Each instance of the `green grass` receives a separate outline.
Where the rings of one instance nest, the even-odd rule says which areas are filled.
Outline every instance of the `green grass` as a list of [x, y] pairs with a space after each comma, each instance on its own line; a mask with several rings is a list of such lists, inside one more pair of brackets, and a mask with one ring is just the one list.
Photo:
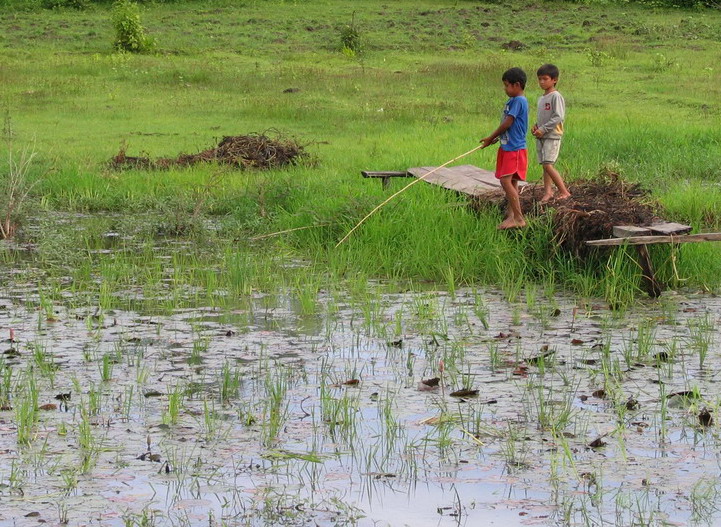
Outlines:
[[[146, 282], [158, 284], [163, 276], [151, 247], [162, 234], [193, 236], [214, 247], [211, 256], [195, 256], [184, 263], [228, 270], [216, 285], [242, 291], [268, 286], [268, 274], [256, 270], [259, 243], [281, 253], [311, 259], [338, 276], [362, 275], [462, 283], [495, 283], [511, 289], [526, 283], [555, 281], [584, 295], [637, 296], [633, 265], [609, 276], [608, 253], [587, 268], [551, 249], [549, 228], [540, 220], [519, 236], [496, 233], [499, 212], [470, 213], [458, 197], [423, 185], [414, 186], [373, 217], [337, 250], [334, 244], [389, 193], [359, 175], [361, 169], [392, 170], [442, 163], [470, 149], [497, 124], [504, 97], [500, 77], [505, 68], [521, 65], [529, 74], [527, 93], [532, 109], [540, 93], [533, 74], [542, 62], [555, 62], [561, 69], [560, 89], [568, 104], [567, 132], [558, 166], [569, 182], [595, 174], [604, 166], [616, 167], [626, 179], [643, 183], [666, 208], [667, 219], [690, 222], [697, 230], [719, 227], [718, 196], [721, 99], [721, 12], [653, 9], [635, 5], [512, 2], [507, 4], [469, 2], [382, 2], [367, 0], [353, 3], [268, 1], [148, 4], [142, 8], [142, 21], [158, 45], [155, 54], [115, 54], [109, 4], [97, 4], [85, 10], [35, 10], [32, 3], [15, 3], [0, 16], [0, 106], [3, 116], [3, 137], [14, 151], [30, 146], [38, 154], [30, 177], [40, 180], [34, 191], [41, 209], [99, 214], [98, 224], [89, 231], [67, 228], [68, 244], [59, 244], [52, 229], [19, 234], [39, 244], [40, 261], [57, 259], [84, 272], [90, 285], [100, 257], [67, 251], [67, 247], [98, 247], [105, 229], [130, 231], [148, 250], [117, 255], [99, 271], [119, 287], [137, 280], [136, 265], [147, 266]], [[260, 173], [231, 171], [208, 166], [166, 171], [109, 171], [106, 162], [124, 146], [129, 154], [168, 157], [212, 147], [222, 135], [237, 135], [277, 128], [307, 144], [318, 164]], [[681, 285], [719, 287], [719, 247], [705, 244], [680, 250], [673, 269], [662, 250], [655, 251], [660, 273], [682, 279]], [[340, 28], [353, 20], [364, 42], [364, 53], [352, 57], [340, 52]], [[462, 161], [492, 169], [495, 152], [488, 149]], [[193, 211], [201, 202], [203, 216], [214, 216], [221, 229], [209, 234]], [[249, 237], [296, 228], [301, 230], [246, 246]], [[177, 270], [182, 282], [208, 283], [199, 272]], [[519, 52], [502, 49], [512, 39], [525, 44]], [[529, 180], [540, 180], [540, 169], [532, 163]], [[237, 246], [249, 259], [232, 255]], [[119, 215], [111, 221], [101, 218], [109, 212]], [[157, 215], [137, 220], [138, 212]]]

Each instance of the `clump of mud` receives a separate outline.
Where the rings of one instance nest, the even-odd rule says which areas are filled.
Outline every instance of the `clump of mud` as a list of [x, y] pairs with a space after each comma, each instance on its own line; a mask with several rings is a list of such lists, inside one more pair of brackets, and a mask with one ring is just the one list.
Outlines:
[[281, 167], [296, 164], [309, 156], [304, 147], [295, 140], [276, 133], [274, 137], [270, 137], [264, 133], [254, 133], [249, 135], [235, 136], [224, 136], [216, 147], [210, 148], [195, 154], [181, 154], [176, 158], [165, 158], [151, 159], [147, 157], [135, 157], [126, 155], [126, 146], [121, 147], [120, 151], [111, 160], [109, 164], [112, 169], [120, 170], [129, 168], [152, 169], [166, 169], [174, 167], [184, 167], [202, 163], [215, 162], [219, 164], [242, 168], [268, 169]]
[[[555, 242], [560, 248], [582, 258], [588, 255], [593, 249], [584, 242], [591, 240], [609, 238], [613, 236], [613, 227], [619, 225], [647, 226], [660, 219], [658, 215], [660, 206], [649, 199], [649, 193], [639, 185], [626, 182], [617, 173], [605, 171], [594, 178], [574, 181], [568, 186], [573, 197], [563, 200], [552, 201], [544, 205], [540, 203], [543, 192], [543, 185], [527, 185], [520, 194], [521, 207], [524, 214], [530, 217], [549, 214]], [[474, 199], [471, 206], [476, 209], [481, 208], [485, 205]]]

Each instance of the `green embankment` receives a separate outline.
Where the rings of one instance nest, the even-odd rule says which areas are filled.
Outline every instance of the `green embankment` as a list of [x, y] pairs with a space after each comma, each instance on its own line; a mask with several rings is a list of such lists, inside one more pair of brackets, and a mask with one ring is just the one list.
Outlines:
[[[44, 176], [33, 192], [46, 210], [111, 213], [158, 212], [168, 232], [195, 235], [205, 214], [221, 218], [218, 245], [248, 237], [309, 226], [259, 243], [308, 260], [335, 276], [397, 277], [401, 279], [500, 284], [511, 293], [521, 284], [535, 282], [620, 301], [635, 296], [639, 272], [627, 255], [615, 250], [583, 264], [553, 250], [550, 231], [542, 218], [521, 234], [496, 233], [500, 212], [471, 213], [457, 196], [418, 184], [376, 214], [338, 250], [334, 244], [388, 194], [378, 182], [361, 179], [359, 170], [395, 170], [442, 163], [471, 148], [497, 125], [504, 98], [500, 76], [507, 67], [522, 66], [529, 74], [527, 93], [532, 109], [539, 94], [534, 70], [545, 61], [557, 64], [563, 72], [559, 86], [568, 104], [567, 130], [559, 167], [570, 183], [610, 166], [630, 181], [641, 182], [667, 210], [667, 219], [692, 223], [696, 229], [718, 229], [721, 198], [721, 12], [653, 9], [634, 5], [517, 2], [508, 3], [396, 1], [281, 2], [269, 1], [149, 4], [142, 8], [142, 21], [157, 44], [155, 53], [140, 55], [114, 53], [109, 4], [99, 4], [84, 10], [6, 10], [0, 16], [0, 97], [4, 138], [15, 153], [28, 147], [37, 153], [30, 175]], [[299, 139], [317, 159], [314, 165], [260, 173], [230, 171], [208, 166], [169, 171], [108, 171], [105, 163], [124, 146], [128, 154], [167, 157], [208, 148], [224, 135], [239, 135], [276, 128]], [[716, 244], [692, 244], [679, 251], [653, 250], [660, 275], [675, 284], [717, 288], [721, 280], [721, 248]], [[353, 22], [365, 46], [360, 55], [340, 51], [341, 28]], [[492, 169], [495, 148], [462, 161]], [[22, 237], [49, 236], [46, 229], [21, 232]], [[93, 242], [73, 234], [68, 248]], [[228, 268], [228, 255], [219, 249], [218, 267]], [[529, 180], [538, 181], [541, 170], [532, 163]], [[519, 41], [521, 49], [507, 50], [510, 41]], [[400, 179], [391, 185], [391, 191], [408, 182]], [[54, 244], [36, 240], [41, 248]]]

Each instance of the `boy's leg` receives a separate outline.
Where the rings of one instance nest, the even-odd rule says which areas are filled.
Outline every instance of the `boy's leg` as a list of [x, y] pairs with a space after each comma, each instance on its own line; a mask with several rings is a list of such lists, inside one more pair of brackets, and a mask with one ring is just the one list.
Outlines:
[[540, 201], [544, 204], [553, 199], [554, 194], [552, 184], [552, 180], [546, 169], [547, 164], [542, 164], [543, 172], [543, 176], [544, 192], [542, 197]]
[[553, 196], [553, 190], [551, 185], [551, 181], [545, 170], [545, 155], [544, 148], [546, 142], [540, 138], [536, 138], [536, 147], [537, 159], [543, 170], [543, 178], [544, 192], [540, 202], [544, 204], [551, 200]]
[[543, 165], [544, 173], [544, 183], [545, 185], [546, 175], [550, 181], [555, 185], [558, 190], [558, 194], [554, 197], [557, 199], [564, 199], [570, 197], [571, 195], [567, 188], [563, 179], [558, 171], [552, 163], [546, 163]]
[[526, 223], [521, 210], [519, 194], [518, 193], [518, 182], [514, 175], [503, 176], [500, 180], [503, 189], [507, 198], [508, 204], [508, 213], [506, 218], [502, 223], [498, 225], [498, 229], [509, 229], [525, 227]]

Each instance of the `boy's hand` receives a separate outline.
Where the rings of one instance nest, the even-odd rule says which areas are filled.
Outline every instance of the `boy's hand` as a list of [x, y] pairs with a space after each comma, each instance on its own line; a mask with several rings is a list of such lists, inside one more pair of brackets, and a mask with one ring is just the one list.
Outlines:
[[489, 136], [481, 140], [480, 142], [482, 145], [481, 149], [485, 148], [494, 143], [497, 142], [498, 138], [494, 138]]
[[536, 125], [534, 125], [532, 129], [532, 133], [535, 137], [539, 138], [543, 137], [544, 134], [542, 130]]

